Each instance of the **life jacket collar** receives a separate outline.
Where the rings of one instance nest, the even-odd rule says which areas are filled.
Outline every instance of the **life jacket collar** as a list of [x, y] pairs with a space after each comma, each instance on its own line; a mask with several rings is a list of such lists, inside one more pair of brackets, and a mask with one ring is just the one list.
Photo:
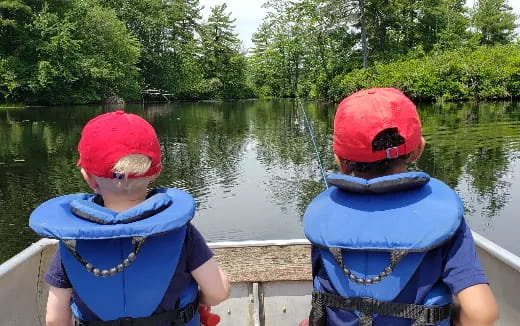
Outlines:
[[340, 174], [330, 174], [327, 178], [327, 183], [330, 185], [335, 186], [345, 191], [349, 192], [365, 194], [370, 193], [388, 193], [408, 190], [420, 187], [428, 183], [430, 179], [429, 175], [422, 172], [408, 172], [380, 177], [367, 180], [362, 178]]
[[96, 195], [82, 193], [62, 196], [54, 198], [43, 203], [34, 210], [30, 217], [29, 224], [32, 229], [43, 236], [65, 240], [78, 240], [109, 239], [129, 237], [145, 237], [175, 230], [185, 225], [193, 218], [195, 211], [195, 201], [191, 195], [179, 189], [165, 188], [155, 189], [155, 194], [140, 204], [126, 211], [118, 213], [110, 210], [94, 202]]
[[72, 212], [77, 216], [86, 220], [99, 224], [125, 224], [141, 220], [154, 215], [169, 207], [172, 203], [172, 199], [164, 193], [155, 193], [141, 203], [129, 209], [119, 213], [106, 208], [98, 204], [100, 196], [96, 195], [87, 196], [86, 199], [76, 199], [71, 201], [70, 206]]

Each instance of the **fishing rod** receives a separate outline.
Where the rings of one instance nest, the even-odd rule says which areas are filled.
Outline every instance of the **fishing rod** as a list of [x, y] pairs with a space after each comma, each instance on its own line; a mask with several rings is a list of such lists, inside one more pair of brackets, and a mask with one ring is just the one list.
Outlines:
[[297, 101], [304, 117], [305, 123], [309, 132], [310, 136], [314, 149], [318, 165], [320, 169], [325, 187], [327, 190], [328, 188], [328, 184], [326, 178], [326, 174], [323, 167], [320, 157], [320, 153], [319, 153], [315, 139], [314, 133], [312, 127], [310, 123], [303, 105], [299, 97], [299, 96], [296, 97]]

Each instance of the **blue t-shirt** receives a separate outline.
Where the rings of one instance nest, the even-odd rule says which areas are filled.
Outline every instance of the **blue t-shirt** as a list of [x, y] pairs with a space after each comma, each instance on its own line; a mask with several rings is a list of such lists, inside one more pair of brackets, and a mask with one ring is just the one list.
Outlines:
[[[441, 281], [448, 286], [452, 293], [456, 294], [468, 287], [478, 284], [489, 284], [475, 250], [475, 246], [471, 231], [463, 219], [453, 238], [445, 244], [428, 252], [410, 280], [393, 302], [421, 304], [426, 296], [435, 283]], [[338, 294], [328, 279], [325, 270], [322, 265], [322, 259], [319, 249], [313, 246], [311, 254], [312, 259], [313, 275], [327, 293]], [[353, 312], [331, 309], [327, 307], [327, 326], [358, 326], [358, 319]], [[392, 317], [381, 316], [374, 318], [374, 326], [408, 326], [413, 324], [413, 320]]]
[[[185, 239], [177, 267], [175, 273], [163, 298], [160, 304], [154, 312], [154, 314], [168, 311], [172, 311], [176, 309], [177, 302], [182, 292], [189, 283], [193, 280], [191, 272], [199, 267], [213, 257], [213, 253], [198, 230], [190, 223], [187, 226]], [[58, 249], [45, 276], [46, 282], [53, 287], [62, 288], [73, 288], [61, 261], [59, 249]], [[82, 314], [83, 321], [98, 321], [100, 320], [84, 303], [73, 289], [72, 295], [72, 299]]]

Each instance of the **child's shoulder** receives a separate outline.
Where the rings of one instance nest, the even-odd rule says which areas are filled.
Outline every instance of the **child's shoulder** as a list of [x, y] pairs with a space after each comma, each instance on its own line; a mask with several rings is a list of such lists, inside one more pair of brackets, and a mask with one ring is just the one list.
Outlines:
[[189, 223], [187, 225], [186, 236], [184, 244], [185, 254], [185, 258], [187, 263], [188, 271], [192, 271], [213, 257], [214, 255], [213, 251], [210, 249], [203, 236], [193, 224]]
[[190, 222], [186, 223], [186, 228], [184, 242], [184, 247], [191, 248], [203, 245], [203, 246], [207, 246], [206, 240], [205, 239], [201, 232]]

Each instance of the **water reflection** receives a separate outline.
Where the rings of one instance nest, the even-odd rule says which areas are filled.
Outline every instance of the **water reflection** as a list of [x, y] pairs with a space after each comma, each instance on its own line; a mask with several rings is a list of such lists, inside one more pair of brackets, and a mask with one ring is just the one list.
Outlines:
[[[210, 241], [223, 240], [302, 238], [301, 217], [307, 204], [323, 187], [314, 149], [301, 111], [292, 100], [278, 101], [248, 101], [225, 103], [182, 103], [151, 105], [127, 105], [125, 110], [141, 115], [153, 124], [157, 131], [162, 145], [164, 169], [156, 184], [184, 189], [195, 195], [198, 207], [194, 222]], [[510, 103], [420, 105], [424, 131], [428, 146], [416, 167], [446, 182], [460, 192], [465, 204], [470, 225], [479, 232], [520, 254], [520, 247], [514, 240], [515, 198], [520, 200], [520, 167], [518, 156], [520, 152], [520, 105]], [[115, 110], [121, 107], [57, 107], [14, 110], [0, 110], [0, 203], [3, 209], [0, 213], [0, 234], [7, 244], [0, 248], [0, 261], [5, 260], [38, 238], [27, 227], [28, 214], [41, 201], [61, 194], [87, 191], [75, 165], [77, 160], [76, 147], [83, 124], [98, 113]], [[306, 103], [305, 109], [311, 123], [325, 171], [335, 171], [331, 140], [334, 112], [333, 104]]]
[[469, 103], [428, 106], [421, 107], [421, 114], [424, 125], [424, 133], [429, 145], [418, 164], [420, 168], [455, 187], [462, 197], [470, 226], [476, 231], [514, 252], [520, 255], [520, 245], [515, 241], [517, 226], [516, 219], [520, 192], [514, 189], [520, 178], [520, 171], [518, 167], [520, 148], [520, 118], [519, 103], [503, 102], [505, 103], [482, 103], [478, 105]]

